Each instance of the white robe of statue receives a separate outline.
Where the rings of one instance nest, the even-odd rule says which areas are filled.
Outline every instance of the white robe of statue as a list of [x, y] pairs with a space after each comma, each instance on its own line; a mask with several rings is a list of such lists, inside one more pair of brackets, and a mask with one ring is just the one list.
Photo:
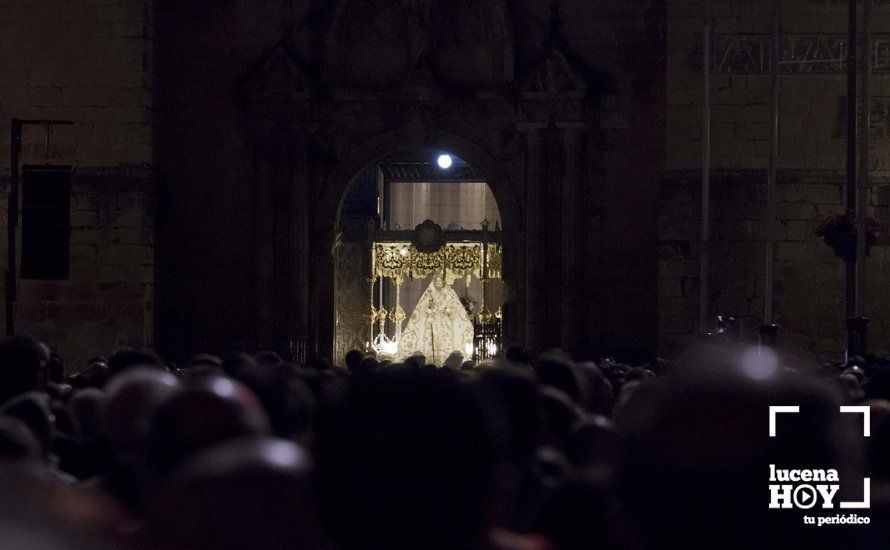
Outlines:
[[466, 355], [467, 344], [472, 345], [473, 337], [473, 325], [455, 290], [444, 282], [441, 277], [436, 277], [422, 294], [403, 331], [399, 346], [399, 357], [403, 359], [419, 351], [425, 355], [428, 362], [440, 367], [454, 350]]

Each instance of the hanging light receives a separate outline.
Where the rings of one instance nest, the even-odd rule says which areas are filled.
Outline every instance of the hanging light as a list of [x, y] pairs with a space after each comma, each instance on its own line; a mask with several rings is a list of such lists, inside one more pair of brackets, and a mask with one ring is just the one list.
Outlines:
[[[395, 307], [389, 312], [382, 307], [376, 311], [372, 303], [371, 309], [372, 313], [371, 316], [372, 322], [371, 329], [373, 334], [374, 324], [375, 320], [379, 325], [378, 334], [373, 337], [370, 347], [377, 353], [379, 357], [389, 359], [394, 359], [398, 353], [402, 329], [402, 323], [405, 319], [405, 313], [400, 304], [400, 287], [402, 283], [402, 277], [397, 277], [394, 281], [396, 286]], [[385, 330], [387, 315], [392, 321], [396, 327], [395, 335], [391, 337], [387, 335]]]
[[442, 154], [438, 156], [437, 161], [438, 166], [444, 170], [450, 169], [453, 164], [453, 158], [448, 154]]
[[381, 351], [384, 356], [388, 356], [393, 357], [397, 354], [398, 350], [398, 342], [394, 340], [388, 340], [383, 342], [381, 346]]

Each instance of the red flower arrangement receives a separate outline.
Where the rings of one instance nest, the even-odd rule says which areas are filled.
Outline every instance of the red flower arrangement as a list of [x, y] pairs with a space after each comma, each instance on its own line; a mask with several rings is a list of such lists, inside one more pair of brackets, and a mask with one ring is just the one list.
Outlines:
[[[816, 228], [813, 233], [817, 236], [822, 237], [825, 243], [834, 249], [836, 255], [848, 259], [856, 258], [856, 237], [858, 228], [857, 217], [851, 210], [845, 213], [818, 219]], [[866, 253], [877, 242], [880, 226], [874, 218], [867, 218], [865, 231], [866, 237]]]

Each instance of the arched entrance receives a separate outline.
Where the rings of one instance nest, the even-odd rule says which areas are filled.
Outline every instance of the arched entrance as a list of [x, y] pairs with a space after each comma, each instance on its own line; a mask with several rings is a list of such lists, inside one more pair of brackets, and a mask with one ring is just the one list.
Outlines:
[[[594, 202], [613, 200], [627, 189], [598, 188], [595, 164], [604, 143], [597, 131], [599, 85], [589, 78], [592, 72], [569, 61], [554, 40], [546, 43], [541, 57], [521, 75], [513, 75], [512, 40], [503, 1], [416, 4], [459, 11], [439, 38], [425, 11], [395, 9], [397, 2], [375, 12], [376, 24], [361, 14], [362, 2], [343, 0], [332, 14], [331, 26], [326, 29], [321, 66], [297, 56], [286, 39], [273, 46], [244, 79], [245, 107], [252, 227], [253, 276], [241, 301], [256, 312], [251, 337], [252, 347], [289, 351], [296, 347], [334, 360], [337, 323], [336, 252], [341, 208], [351, 182], [364, 168], [396, 152], [429, 149], [448, 151], [480, 171], [496, 200], [502, 224], [505, 342], [525, 344], [534, 352], [556, 345], [575, 350], [579, 342], [620, 324], [630, 333], [636, 325], [617, 313], [604, 323], [592, 304], [612, 302], [613, 291], [600, 297], [589, 283], [592, 276], [603, 282], [598, 287], [608, 289], [638, 272], [636, 255], [621, 263], [603, 263], [597, 243], [612, 240], [619, 247], [626, 232], [620, 223], [601, 227]], [[388, 21], [417, 23], [418, 37], [375, 33], [374, 26]], [[451, 40], [462, 33], [480, 39], [472, 26], [482, 24], [487, 31], [483, 40]], [[414, 54], [404, 59], [384, 53], [410, 45]], [[364, 40], [363, 33], [379, 38], [382, 42]]]
[[[469, 329], [470, 323], [484, 317], [491, 324], [499, 324], [504, 303], [504, 285], [501, 278], [499, 237], [501, 229], [501, 215], [495, 198], [482, 173], [464, 160], [448, 151], [424, 148], [391, 154], [364, 168], [352, 180], [341, 205], [334, 251], [335, 273], [335, 358], [342, 358], [349, 349], [368, 350], [372, 348], [387, 358], [398, 359], [413, 351], [424, 351], [430, 361], [439, 364], [451, 351], [458, 350], [468, 356], [473, 354], [472, 333], [463, 333], [447, 323], [448, 343], [439, 342], [438, 349], [423, 350], [422, 342], [411, 342], [420, 318], [424, 317], [422, 297], [435, 278], [443, 278], [445, 293], [455, 301], [459, 298], [464, 315], [455, 307], [453, 324]], [[418, 226], [439, 240], [430, 255], [415, 248], [411, 241], [418, 237]], [[397, 251], [391, 259], [400, 260], [398, 272], [391, 265], [385, 273], [380, 272], [381, 252]], [[459, 254], [459, 267], [448, 259]], [[377, 270], [370, 267], [371, 258], [377, 258]], [[403, 324], [407, 330], [405, 339], [401, 339]], [[435, 348], [435, 337], [426, 346]], [[377, 314], [372, 323], [369, 314]]]
[[[390, 173], [399, 169], [399, 162], [425, 162], [427, 173], [436, 168], [437, 154], [449, 153], [453, 158], [460, 177], [442, 177], [440, 182], [423, 182], [420, 175], [412, 181], [397, 177], [389, 179], [397, 185], [395, 196], [404, 201], [413, 193], [412, 200], [425, 205], [432, 185], [464, 185], [465, 196], [488, 197], [477, 202], [472, 218], [482, 216], [480, 220], [459, 217], [473, 209], [461, 208], [460, 200], [452, 204], [453, 220], [441, 218], [443, 229], [453, 223], [460, 227], [478, 223], [490, 215], [491, 229], [498, 225], [503, 246], [503, 284], [491, 285], [490, 298], [503, 308], [504, 341], [521, 343], [523, 332], [522, 284], [524, 265], [523, 223], [516, 192], [491, 157], [474, 144], [453, 136], [425, 140], [422, 146], [398, 146], [405, 141], [394, 134], [387, 134], [358, 147], [333, 169], [325, 187], [324, 197], [317, 205], [312, 234], [314, 257], [320, 260], [314, 262], [310, 283], [312, 340], [317, 353], [342, 362], [342, 354], [354, 347], [362, 347], [369, 341], [369, 324], [366, 316], [370, 297], [367, 282], [367, 256], [357, 259], [366, 252], [367, 221], [372, 220], [379, 224], [377, 197], [372, 181], [381, 164], [389, 164]], [[390, 222], [405, 227], [431, 211], [419, 207], [410, 212], [403, 208], [397, 217], [389, 216]], [[457, 290], [466, 292], [471, 301], [480, 290], [472, 284], [457, 285]], [[408, 316], [414, 306], [409, 297], [420, 290], [412, 289], [401, 302]], [[361, 304], [354, 308], [344, 309], [344, 304]], [[482, 201], [490, 204], [488, 209], [480, 209]], [[393, 298], [384, 291], [383, 300]]]

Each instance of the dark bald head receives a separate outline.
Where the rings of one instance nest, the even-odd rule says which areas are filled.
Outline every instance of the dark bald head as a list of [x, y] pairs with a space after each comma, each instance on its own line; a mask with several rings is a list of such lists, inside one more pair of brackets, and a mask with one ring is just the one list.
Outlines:
[[193, 381], [163, 403], [154, 414], [149, 437], [147, 457], [150, 467], [158, 474], [162, 475], [178, 465], [189, 456], [213, 444], [239, 437], [269, 433], [269, 422], [260, 402], [253, 392], [242, 384], [227, 376], [215, 375]]
[[33, 459], [40, 456], [40, 447], [39, 443], [27, 425], [19, 419], [7, 416], [0, 416], [0, 462], [9, 461]]
[[95, 388], [87, 388], [77, 392], [70, 400], [67, 406], [76, 433], [79, 437], [88, 438], [97, 436], [101, 428], [102, 415], [104, 404], [104, 392]]
[[134, 368], [117, 376], [105, 387], [105, 397], [102, 413], [102, 421], [103, 428], [117, 454], [143, 453], [150, 426], [150, 419], [159, 405], [179, 389], [179, 382], [176, 377], [168, 372], [152, 368]]
[[47, 370], [50, 358], [49, 348], [32, 338], [23, 336], [14, 336], [4, 341], [0, 346], [0, 404], [20, 394], [30, 391], [43, 389], [47, 379]]
[[[842, 439], [840, 401], [835, 389], [804, 376], [788, 377], [776, 356], [753, 349], [722, 349], [704, 349], [681, 360], [675, 372], [663, 378], [639, 381], [618, 418], [627, 443], [625, 488], [632, 517], [646, 518], [640, 523], [653, 547], [783, 547], [799, 544], [782, 537], [800, 535], [800, 516], [769, 513], [765, 497], [770, 463], [789, 468], [844, 468], [845, 458], [857, 454], [855, 442]], [[783, 417], [781, 437], [768, 437], [768, 417], [770, 405], [799, 405], [800, 413]], [[830, 535], [822, 529], [817, 537]]]
[[48, 398], [45, 394], [38, 392], [27, 392], [8, 401], [0, 410], [0, 414], [20, 420], [28, 427], [38, 442], [42, 453], [47, 454], [51, 452], [52, 445], [51, 441], [54, 424], [53, 417]]
[[254, 437], [227, 441], [195, 454], [173, 473], [158, 496], [152, 515], [158, 527], [157, 532], [166, 538], [164, 546], [175, 548], [208, 548], [231, 549], [254, 548], [320, 548], [319, 531], [311, 503], [310, 476], [313, 468], [308, 452], [298, 445], [285, 440], [263, 437]]
[[319, 493], [331, 531], [345, 548], [467, 548], [479, 543], [487, 528], [486, 522], [492, 487], [493, 453], [486, 421], [476, 397], [453, 373], [437, 369], [397, 371], [358, 377], [342, 406], [322, 420], [316, 445], [319, 473]]

